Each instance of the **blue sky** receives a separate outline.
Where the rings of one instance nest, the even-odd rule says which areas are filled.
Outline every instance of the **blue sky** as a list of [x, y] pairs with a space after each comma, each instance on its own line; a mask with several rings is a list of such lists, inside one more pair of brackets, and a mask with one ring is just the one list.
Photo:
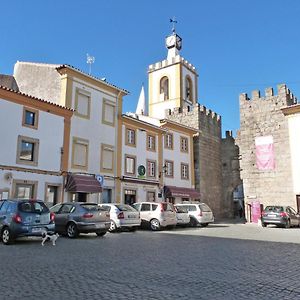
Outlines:
[[272, 86], [276, 89], [277, 84], [286, 83], [293, 93], [300, 98], [300, 30], [300, 0], [188, 0], [184, 1], [176, 0], [61, 0], [14, 0], [1, 2], [0, 51], [0, 74], [12, 74], [14, 64], [17, 60], [64, 64], [69, 64], [87, 72], [86, 53], [93, 55], [96, 59], [92, 69], [92, 74], [98, 77], [106, 77], [107, 81], [130, 91], [130, 95], [125, 97], [123, 111], [134, 111], [143, 81], [147, 92], [147, 66], [166, 58], [167, 51], [164, 45], [164, 39], [171, 31], [170, 17], [175, 16], [178, 21], [176, 30], [183, 40], [181, 55], [196, 67], [199, 75], [199, 102], [221, 115], [223, 131], [232, 129], [234, 134], [239, 127], [239, 108], [238, 97], [240, 93], [247, 92], [258, 89], [264, 93], [265, 88]]

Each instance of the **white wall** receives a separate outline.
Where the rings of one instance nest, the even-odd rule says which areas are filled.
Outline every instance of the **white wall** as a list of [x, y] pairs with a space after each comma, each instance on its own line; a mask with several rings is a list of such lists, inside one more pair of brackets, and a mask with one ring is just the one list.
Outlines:
[[289, 131], [289, 137], [290, 141], [291, 153], [292, 169], [293, 179], [294, 193], [296, 194], [300, 194], [300, 113], [295, 114], [288, 117]]

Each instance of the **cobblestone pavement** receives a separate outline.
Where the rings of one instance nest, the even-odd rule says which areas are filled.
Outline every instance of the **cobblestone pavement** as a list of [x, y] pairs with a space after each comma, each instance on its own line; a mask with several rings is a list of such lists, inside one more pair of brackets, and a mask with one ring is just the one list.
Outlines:
[[[198, 234], [209, 230], [209, 228], [186, 229], [186, 234], [182, 234], [182, 230], [175, 230], [171, 233], [163, 232], [138, 231], [134, 233], [126, 233], [108, 234], [101, 239], [93, 235], [84, 235], [74, 240], [60, 237], [55, 247], [49, 244], [42, 247], [38, 239], [24, 239], [11, 246], [0, 245], [0, 266], [1, 270], [0, 287], [0, 299], [6, 299], [122, 299], [269, 299], [300, 299], [300, 282], [299, 277], [300, 255], [300, 244], [268, 242], [250, 240], [202, 236]], [[249, 226], [244, 226], [238, 235], [242, 236]], [[231, 226], [218, 227], [231, 231]], [[241, 225], [232, 225], [233, 228]]]

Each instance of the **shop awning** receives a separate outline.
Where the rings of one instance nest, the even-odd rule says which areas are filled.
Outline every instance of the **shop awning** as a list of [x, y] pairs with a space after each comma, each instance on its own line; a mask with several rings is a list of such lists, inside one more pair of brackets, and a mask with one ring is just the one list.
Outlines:
[[173, 186], [164, 186], [164, 194], [166, 198], [173, 197], [189, 198], [196, 199], [200, 199], [200, 194], [197, 190], [190, 188], [179, 187]]
[[90, 175], [68, 174], [67, 177], [65, 188], [67, 192], [72, 192], [93, 193], [98, 193], [102, 192], [102, 187], [100, 183], [95, 177], [96, 176]]

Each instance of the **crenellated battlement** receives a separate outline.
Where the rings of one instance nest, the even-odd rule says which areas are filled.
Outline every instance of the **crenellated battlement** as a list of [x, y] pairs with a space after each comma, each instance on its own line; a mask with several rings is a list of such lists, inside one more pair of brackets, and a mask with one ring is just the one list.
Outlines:
[[287, 87], [285, 84], [281, 84], [277, 85], [277, 96], [274, 92], [272, 87], [269, 87], [265, 89], [265, 94], [266, 95], [262, 96], [259, 90], [253, 90], [251, 94], [251, 98], [248, 97], [247, 93], [243, 93], [239, 95], [239, 98], [240, 102], [247, 101], [264, 100], [268, 100], [277, 98], [283, 96], [286, 100], [286, 105], [290, 105], [295, 104], [297, 103], [297, 99], [294, 95]]
[[148, 68], [148, 73], [164, 68], [172, 65], [177, 63], [181, 63], [193, 72], [196, 72], [196, 68], [190, 63], [182, 57], [179, 55], [176, 56], [172, 58], [173, 59], [167, 60], [168, 59], [155, 63], [156, 64], [151, 64]]
[[165, 112], [166, 117], [171, 117], [183, 115], [186, 116], [193, 116], [200, 113], [201, 115], [211, 119], [217, 122], [221, 122], [221, 116], [213, 111], [209, 109], [208, 110], [205, 106], [198, 103], [193, 106], [189, 106], [182, 108], [178, 107], [171, 110], [172, 109], [167, 109]]

